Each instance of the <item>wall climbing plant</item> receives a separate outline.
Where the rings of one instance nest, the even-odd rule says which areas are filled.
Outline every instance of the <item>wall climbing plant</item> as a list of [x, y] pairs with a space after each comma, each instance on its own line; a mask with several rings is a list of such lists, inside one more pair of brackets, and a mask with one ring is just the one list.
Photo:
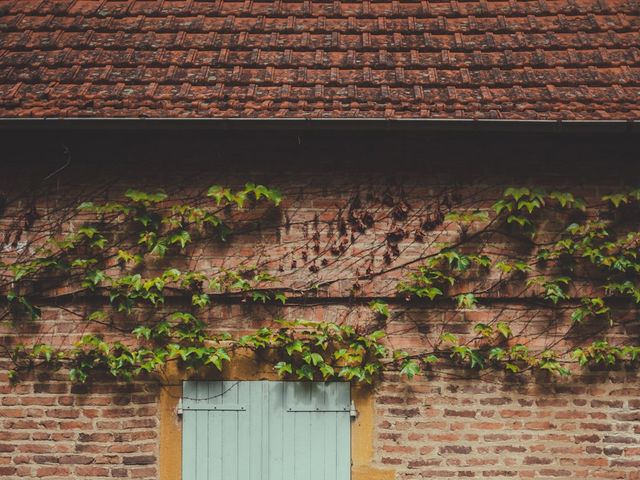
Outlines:
[[[173, 361], [192, 371], [209, 366], [222, 370], [239, 352], [254, 352], [284, 377], [308, 380], [332, 379], [371, 382], [384, 371], [395, 370], [409, 377], [440, 368], [462, 368], [474, 371], [497, 369], [511, 376], [539, 370], [562, 376], [570, 374], [575, 367], [637, 368], [640, 346], [608, 340], [608, 330], [624, 327], [630, 319], [618, 317], [619, 312], [634, 312], [639, 302], [640, 190], [616, 191], [591, 204], [571, 193], [530, 188], [509, 188], [488, 203], [446, 195], [419, 213], [404, 196], [390, 193], [364, 198], [356, 192], [321, 237], [317, 218], [301, 247], [289, 269], [306, 268], [306, 281], [294, 283], [286, 274], [282, 262], [259, 258], [227, 268], [193, 261], [200, 250], [224, 245], [233, 250], [236, 234], [266, 223], [274, 230], [291, 225], [279, 190], [250, 183], [238, 189], [215, 186], [184, 203], [162, 192], [127, 191], [119, 202], [79, 203], [65, 221], [66, 231], [49, 236], [28, 236], [30, 225], [5, 235], [5, 243], [12, 245], [0, 264], [4, 302], [2, 319], [17, 326], [39, 322], [45, 304], [73, 317], [81, 329], [97, 324], [101, 333], [86, 333], [70, 344], [58, 345], [37, 341], [37, 335], [2, 345], [2, 354], [9, 363], [9, 378], [16, 383], [24, 373], [37, 369], [65, 369], [73, 382], [87, 382], [95, 372], [106, 372], [118, 379], [130, 380], [141, 374], [158, 373]], [[527, 332], [528, 326], [497, 315], [472, 325], [466, 333], [443, 329], [421, 348], [394, 348], [389, 336], [388, 323], [407, 308], [436, 306], [472, 312], [483, 308], [485, 302], [515, 298], [569, 319], [565, 328], [541, 348]], [[251, 305], [281, 305], [323, 297], [321, 292], [344, 280], [351, 281], [351, 302], [369, 307], [369, 319], [360, 323], [270, 318], [263, 327], [243, 335], [229, 334], [202, 318], [213, 305], [231, 298]], [[341, 273], [340, 266], [349, 262], [349, 251], [366, 235], [374, 235], [370, 262], [352, 278]], [[62, 296], [92, 305], [82, 316], [55, 303]], [[395, 278], [391, 290], [366, 288], [384, 278]], [[406, 253], [419, 244], [419, 254]]]

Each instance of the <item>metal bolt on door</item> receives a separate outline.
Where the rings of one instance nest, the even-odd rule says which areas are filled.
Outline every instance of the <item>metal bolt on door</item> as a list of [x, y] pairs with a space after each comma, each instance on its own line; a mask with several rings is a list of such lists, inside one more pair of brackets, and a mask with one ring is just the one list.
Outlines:
[[183, 414], [183, 480], [350, 480], [350, 385], [345, 382], [219, 381], [188, 381], [183, 384], [182, 410]]

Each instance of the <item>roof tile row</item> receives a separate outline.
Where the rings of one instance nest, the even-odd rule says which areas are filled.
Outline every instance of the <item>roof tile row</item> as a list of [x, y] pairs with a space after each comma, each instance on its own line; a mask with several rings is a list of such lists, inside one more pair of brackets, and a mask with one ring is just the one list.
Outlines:
[[550, 51], [541, 49], [524, 51], [509, 50], [500, 52], [459, 52], [447, 50], [433, 51], [412, 50], [408, 51], [323, 51], [283, 49], [277, 50], [258, 49], [248, 50], [170, 50], [166, 49], [150, 50], [110, 50], [104, 49], [80, 50], [66, 49], [51, 51], [37, 50], [7, 51], [1, 60], [5, 67], [53, 67], [70, 68], [81, 65], [82, 69], [104, 66], [145, 68], [169, 66], [194, 67], [261, 67], [354, 68], [411, 68], [415, 69], [434, 68], [438, 69], [471, 68], [479, 70], [493, 68], [507, 69], [529, 67], [535, 68], [564, 67], [584, 68], [603, 66], [626, 66], [631, 68], [640, 66], [640, 47], [625, 48], [602, 48], [590, 50], [579, 50], [573, 49]]
[[369, 67], [348, 69], [332, 68], [318, 68], [230, 67], [224, 68], [140, 67], [130, 68], [109, 65], [101, 67], [53, 69], [44, 67], [36, 68], [28, 67], [3, 69], [0, 73], [0, 82], [13, 83], [21, 82], [30, 83], [54, 82], [75, 83], [185, 83], [196, 85], [208, 85], [222, 82], [236, 85], [267, 84], [355, 85], [364, 86], [376, 85], [399, 86], [419, 85], [432, 87], [443, 86], [474, 86], [480, 84], [486, 86], [504, 86], [521, 85], [525, 86], [566, 85], [640, 85], [640, 66], [636, 68], [539, 68], [471, 70], [467, 69], [448, 70], [431, 68], [427, 69], [409, 69], [401, 67], [390, 69], [373, 69]]
[[637, 14], [619, 14], [595, 14], [566, 16], [562, 14], [542, 17], [527, 16], [507, 17], [478, 17], [472, 16], [455, 18], [437, 17], [423, 18], [409, 17], [399, 18], [382, 16], [377, 18], [285, 17], [245, 17], [233, 15], [210, 17], [143, 17], [114, 18], [74, 16], [56, 17], [52, 15], [41, 16], [9, 15], [4, 17], [0, 30], [7, 32], [18, 32], [39, 30], [54, 31], [62, 30], [77, 32], [87, 31], [110, 32], [181, 32], [196, 33], [245, 31], [262, 32], [300, 32], [385, 33], [392, 31], [407, 33], [422, 33], [426, 32], [441, 33], [524, 32], [568, 32], [613, 30], [618, 31], [633, 31], [640, 27], [640, 20]]
[[483, 16], [510, 15], [534, 15], [541, 16], [561, 13], [567, 15], [592, 12], [599, 13], [638, 13], [640, 6], [637, 0], [516, 0], [502, 1], [498, 0], [460, 1], [439, 0], [435, 1], [405, 0], [353, 0], [349, 1], [319, 0], [235, 0], [191, 0], [173, 1], [143, 0], [134, 1], [100, 0], [13, 0], [5, 3], [6, 13], [69, 15], [85, 15], [119, 17], [142, 15], [147, 16], [179, 16], [237, 14], [255, 16], [260, 15], [275, 16], [294, 15], [317, 16], [354, 16], [358, 17], [385, 16], [403, 17], [412, 16], [444, 16], [455, 17], [471, 15]]

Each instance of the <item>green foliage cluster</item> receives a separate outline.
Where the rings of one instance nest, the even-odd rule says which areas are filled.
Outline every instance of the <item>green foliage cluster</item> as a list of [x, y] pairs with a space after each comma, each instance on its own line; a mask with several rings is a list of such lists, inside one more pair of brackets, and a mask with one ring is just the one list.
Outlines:
[[175, 312], [167, 318], [151, 326], [136, 326], [131, 333], [137, 341], [132, 347], [119, 341], [107, 342], [101, 336], [87, 334], [68, 351], [54, 350], [50, 345], [38, 344], [29, 349], [21, 346], [13, 352], [16, 365], [33, 368], [36, 363], [55, 368], [67, 364], [71, 380], [83, 383], [95, 372], [108, 372], [115, 378], [129, 380], [140, 374], [157, 372], [171, 362], [178, 362], [181, 367], [193, 371], [210, 366], [222, 371], [225, 362], [229, 362], [236, 352], [248, 351], [274, 362], [274, 369], [282, 376], [290, 376], [302, 380], [341, 379], [371, 382], [380, 372], [382, 365], [381, 360], [387, 356], [387, 348], [379, 342], [386, 335], [381, 330], [364, 335], [358, 333], [353, 327], [331, 323], [303, 321], [276, 321], [277, 328], [264, 327], [251, 334], [233, 338], [229, 333], [213, 334], [206, 332], [206, 325], [189, 312]]
[[[443, 331], [435, 344], [420, 352], [391, 349], [384, 328], [394, 313], [390, 300], [374, 299], [369, 305], [376, 328], [357, 328], [341, 323], [273, 320], [271, 326], [237, 338], [227, 333], [212, 332], [201, 318], [220, 296], [238, 296], [249, 302], [285, 304], [289, 300], [277, 277], [254, 266], [208, 271], [191, 270], [171, 262], [189, 256], [191, 246], [200, 240], [229, 242], [234, 228], [225, 218], [225, 211], [266, 205], [276, 209], [282, 201], [280, 191], [249, 183], [239, 191], [214, 185], [207, 191], [208, 202], [182, 204], [173, 202], [165, 193], [129, 190], [122, 202], [80, 204], [78, 210], [88, 221], [71, 234], [51, 239], [21, 259], [0, 264], [1, 272], [12, 279], [6, 294], [7, 307], [15, 317], [37, 321], [42, 312], [38, 296], [44, 282], [71, 286], [74, 294], [104, 299], [105, 306], [90, 313], [83, 321], [118, 330], [113, 318], [117, 314], [136, 321], [135, 327], [118, 331], [119, 341], [88, 333], [70, 348], [63, 349], [41, 343], [5, 348], [13, 366], [9, 377], [17, 381], [19, 373], [40, 367], [68, 369], [72, 381], [85, 383], [96, 370], [126, 380], [163, 369], [171, 361], [193, 370], [211, 366], [220, 370], [240, 351], [249, 351], [270, 363], [282, 377], [304, 380], [341, 379], [371, 383], [383, 370], [394, 369], [410, 378], [441, 365], [455, 366], [475, 370], [496, 369], [515, 374], [537, 369], [559, 375], [570, 375], [570, 365], [613, 367], [637, 365], [640, 346], [611, 344], [602, 337], [568, 351], [531, 349], [522, 333], [516, 334], [511, 323], [497, 319], [474, 325], [471, 337]], [[603, 196], [601, 206], [609, 217], [589, 215], [587, 202], [570, 193], [526, 188], [509, 188], [489, 210], [449, 211], [443, 220], [459, 226], [464, 233], [471, 224], [483, 226], [453, 244], [441, 245], [397, 283], [398, 300], [427, 303], [450, 302], [450, 308], [477, 310], [497, 289], [522, 283], [521, 297], [545, 303], [550, 308], [569, 310], [574, 327], [595, 321], [609, 327], [616, 324], [611, 303], [622, 300], [633, 308], [640, 303], [640, 290], [638, 286], [640, 233], [624, 222], [625, 209], [638, 207], [640, 190]], [[495, 235], [505, 235], [528, 248], [496, 253], [484, 248]], [[540, 239], [539, 225], [560, 217], [560, 236]], [[168, 298], [187, 299], [190, 307], [171, 312]], [[467, 288], [475, 278], [496, 279], [481, 290]], [[588, 283], [588, 293], [580, 294], [576, 282]], [[152, 273], [161, 258], [170, 264]], [[140, 311], [154, 312], [143, 322]]]
[[[603, 196], [603, 208], [609, 220], [587, 215], [587, 202], [571, 193], [555, 191], [548, 193], [544, 189], [508, 188], [489, 211], [449, 212], [446, 219], [461, 224], [483, 222], [490, 227], [481, 234], [501, 232], [521, 239], [533, 253], [519, 258], [510, 252], [488, 256], [477, 250], [473, 253], [463, 253], [467, 245], [446, 246], [435, 253], [397, 285], [398, 292], [407, 298], [427, 299], [452, 298], [460, 310], [475, 310], [482, 301], [477, 292], [455, 292], [458, 285], [467, 285], [470, 275], [485, 276], [500, 274], [500, 279], [482, 294], [487, 298], [490, 290], [522, 280], [526, 287], [521, 297], [545, 300], [550, 308], [569, 309], [574, 327], [591, 321], [602, 322], [609, 326], [616, 324], [610, 302], [624, 302], [623, 307], [633, 311], [640, 303], [640, 292], [638, 288], [640, 233], [635, 230], [640, 204], [639, 190]], [[446, 351], [449, 358], [460, 365], [479, 370], [496, 366], [510, 373], [539, 369], [562, 375], [570, 375], [569, 365], [576, 361], [582, 366], [637, 366], [639, 346], [610, 345], [604, 338], [566, 352], [549, 349], [534, 351], [514, 337], [509, 325], [496, 319], [492, 324], [477, 323], [474, 327], [475, 337], [463, 343], [454, 333], [442, 333], [439, 355]], [[567, 213], [571, 221], [563, 225], [560, 237], [549, 241], [535, 242], [539, 230], [536, 225], [548, 220], [545, 209]], [[436, 361], [432, 352], [429, 357], [415, 356], [410, 372], [415, 375], [424, 366], [433, 365]], [[588, 284], [589, 295], [580, 295], [576, 281]], [[629, 212], [626, 223], [623, 207], [637, 208]]]

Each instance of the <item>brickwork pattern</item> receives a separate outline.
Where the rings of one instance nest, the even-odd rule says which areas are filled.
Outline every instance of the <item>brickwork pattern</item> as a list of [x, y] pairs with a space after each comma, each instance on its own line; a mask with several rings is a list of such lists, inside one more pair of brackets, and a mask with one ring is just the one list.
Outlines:
[[382, 385], [377, 394], [376, 450], [379, 464], [395, 468], [399, 479], [441, 478], [630, 479], [640, 479], [640, 402], [637, 376], [621, 373], [605, 374], [592, 373], [570, 382], [551, 385], [543, 380], [527, 384], [511, 383], [495, 378], [480, 382], [473, 378], [447, 377], [398, 383], [392, 379]]
[[67, 377], [62, 372], [53, 376], [40, 375], [36, 378], [28, 378], [18, 386], [10, 386], [4, 373], [0, 377], [0, 475], [4, 479], [45, 478], [57, 479], [80, 478], [156, 478], [159, 425], [157, 414], [157, 387], [155, 383], [137, 382], [129, 384], [102, 383], [98, 382], [90, 387], [70, 385]]

